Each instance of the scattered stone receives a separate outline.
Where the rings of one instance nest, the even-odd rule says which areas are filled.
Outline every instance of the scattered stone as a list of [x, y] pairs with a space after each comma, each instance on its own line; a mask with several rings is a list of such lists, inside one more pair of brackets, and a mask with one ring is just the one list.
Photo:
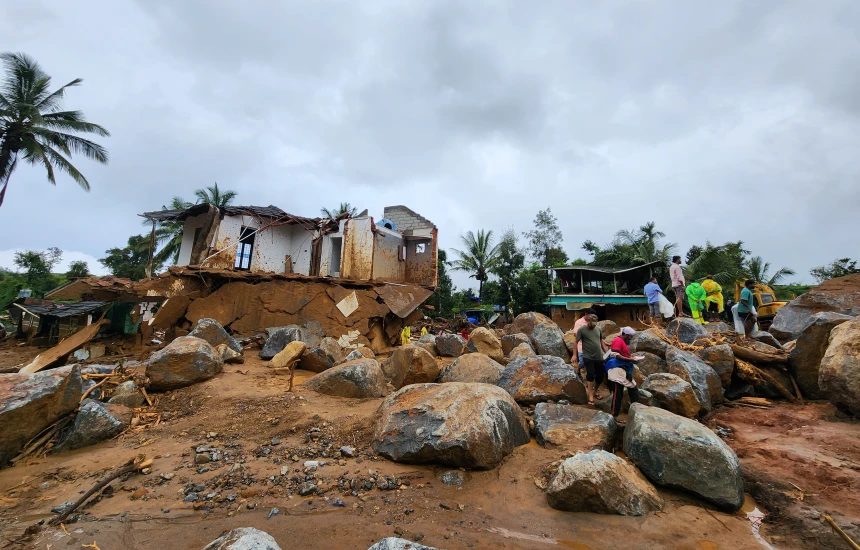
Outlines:
[[361, 346], [350, 351], [344, 358], [344, 362], [365, 358], [371, 359], [375, 359], [375, 354], [369, 347], [365, 346]]
[[658, 336], [657, 329], [649, 329], [644, 331], [640, 331], [633, 337], [629, 346], [630, 350], [635, 353], [646, 352], [651, 353], [664, 360], [669, 347], [668, 343]]
[[717, 506], [735, 511], [741, 508], [744, 500], [743, 482], [738, 458], [728, 445], [709, 429], [695, 421], [658, 408], [635, 404], [631, 406], [624, 434], [624, 452], [652, 482], [662, 485], [681, 488], [697, 494]]
[[299, 496], [305, 496], [313, 494], [317, 491], [317, 487], [314, 483], [310, 482], [304, 482], [299, 485]]
[[243, 354], [232, 349], [226, 344], [220, 344], [215, 347], [216, 352], [220, 355], [224, 363], [235, 364], [240, 364], [244, 363], [244, 358]]
[[132, 410], [124, 406], [112, 404], [106, 404], [90, 399], [85, 399], [82, 403], [79, 411], [69, 432], [63, 437], [53, 451], [59, 452], [77, 449], [92, 445], [114, 437], [126, 429], [132, 418]]
[[723, 400], [722, 382], [717, 372], [695, 354], [672, 347], [667, 352], [666, 356], [668, 372], [676, 375], [688, 382], [692, 387], [700, 403], [703, 412], [709, 412], [713, 406]]
[[470, 382], [491, 384], [495, 385], [498, 381], [504, 368], [501, 364], [484, 354], [475, 352], [463, 355], [457, 358], [453, 363], [443, 370], [439, 377], [439, 382], [443, 383], [454, 382]]
[[122, 405], [131, 408], [141, 407], [145, 402], [145, 398], [133, 380], [127, 380], [116, 387], [107, 403], [111, 404]]
[[[812, 315], [805, 327], [800, 331], [794, 348], [789, 355], [788, 370], [795, 380], [803, 396], [808, 399], [826, 399], [825, 393], [819, 388], [819, 370], [823, 356], [827, 350], [831, 331], [836, 327], [855, 318], [851, 316], [830, 312], [822, 312]], [[791, 386], [787, 386], [790, 391]]]
[[717, 373], [724, 388], [728, 387], [731, 382], [732, 374], [734, 370], [734, 354], [729, 344], [722, 344], [708, 347], [698, 352], [698, 355]]
[[343, 508], [346, 507], [346, 503], [340, 498], [336, 498], [332, 501], [332, 505], [335, 507], [339, 507]]
[[350, 458], [352, 458], [355, 456], [355, 452], [353, 448], [349, 446], [342, 446], [339, 450], [342, 456]]
[[466, 344], [466, 340], [458, 334], [444, 334], [436, 336], [436, 346], [438, 351], [438, 355], [444, 357], [459, 357], [464, 351]]
[[663, 501], [654, 486], [638, 472], [636, 468], [614, 454], [601, 450], [593, 450], [587, 453], [580, 453], [563, 461], [547, 486], [547, 500], [550, 506], [556, 509], [574, 512], [585, 512], [639, 516], [663, 509]]
[[440, 481], [447, 485], [457, 486], [461, 486], [465, 482], [465, 478], [464, 473], [458, 470], [451, 470], [442, 473], [439, 477]]
[[778, 349], [782, 349], [782, 345], [773, 335], [768, 332], [758, 331], [754, 331], [750, 336], [753, 340], [769, 345]]
[[293, 368], [298, 364], [306, 350], [306, 346], [304, 342], [298, 341], [293, 341], [288, 343], [285, 347], [274, 356], [268, 366], [278, 369], [288, 369]]
[[534, 412], [535, 434], [538, 444], [547, 447], [562, 447], [572, 452], [596, 449], [603, 449], [610, 450], [613, 444], [617, 427], [615, 420], [611, 415], [601, 411], [569, 405], [548, 403], [537, 403]]
[[323, 394], [351, 398], [369, 398], [385, 396], [386, 390], [386, 382], [384, 374], [375, 359], [359, 359], [336, 366], [316, 375], [305, 381], [304, 387]]
[[302, 356], [300, 360], [300, 369], [307, 370], [313, 372], [320, 373], [331, 368], [336, 365], [343, 362], [344, 357], [342, 348], [336, 339], [329, 337], [325, 337], [321, 341], [318, 347], [312, 348], [306, 351]]
[[487, 328], [483, 327], [478, 327], [471, 332], [466, 348], [467, 351], [473, 353], [481, 353], [498, 362], [502, 361], [504, 356], [502, 352], [501, 342], [494, 332]]
[[531, 341], [527, 334], [520, 333], [504, 335], [501, 339], [502, 351], [505, 356], [508, 356], [516, 348], [522, 344], [527, 344], [531, 349]]
[[167, 346], [151, 355], [146, 367], [146, 375], [149, 379], [149, 387], [155, 390], [163, 391], [181, 388], [210, 379], [223, 371], [223, 361], [221, 357], [209, 343], [201, 339], [188, 336], [183, 336], [176, 339]]
[[464, 468], [487, 469], [494, 467], [517, 446], [528, 443], [530, 438], [525, 417], [510, 395], [500, 388], [486, 384], [464, 383], [418, 384], [405, 387], [387, 398], [381, 405], [373, 443], [374, 451], [396, 462], [413, 463], [435, 463]]
[[400, 538], [392, 537], [388, 537], [368, 548], [368, 550], [438, 550], [437, 548], [426, 546], [415, 542]]
[[424, 349], [413, 345], [405, 345], [397, 348], [388, 358], [384, 359], [380, 365], [386, 381], [391, 383], [397, 389], [410, 384], [434, 382], [439, 377], [439, 367], [435, 358]]
[[275, 507], [276, 508], [272, 508], [267, 516], [267, 520], [274, 516], [279, 514], [280, 513], [279, 509]]
[[681, 343], [692, 344], [696, 339], [707, 336], [707, 333], [701, 324], [691, 318], [685, 317], [673, 319], [667, 326], [666, 332], [669, 337], [677, 337]]
[[300, 336], [298, 327], [293, 326], [291, 327], [279, 327], [271, 329], [267, 329], [269, 336], [263, 347], [259, 353], [259, 357], [265, 360], [271, 360], [291, 342], [296, 341], [303, 341]]
[[701, 409], [701, 405], [691, 385], [686, 381], [675, 374], [665, 373], [657, 373], [648, 376], [642, 388], [650, 392], [657, 403], [662, 407], [676, 414], [689, 418], [695, 418]]
[[823, 394], [840, 410], [860, 417], [860, 317], [838, 326], [831, 331], [829, 345], [821, 363], [819, 374], [819, 385]]
[[273, 537], [266, 533], [257, 529], [248, 527], [234, 529], [210, 543], [202, 550], [281, 550]]
[[644, 358], [636, 363], [636, 366], [646, 378], [652, 374], [663, 373], [667, 372], [667, 365], [665, 359], [653, 353], [645, 351], [638, 351], [637, 354], [643, 356]]
[[65, 513], [73, 507], [75, 503], [75, 500], [68, 500], [62, 503], [55, 506], [51, 509], [51, 512], [56, 514], [61, 515]]
[[0, 374], [0, 468], [5, 467], [10, 460], [16, 456], [29, 441], [63, 416], [75, 410], [80, 402], [83, 384], [79, 366], [74, 365], [47, 370], [32, 374]]
[[168, 481], [172, 480], [175, 476], [175, 473], [171, 472], [168, 472], [160, 474], [160, 477], [165, 480]]
[[556, 401], [565, 399], [573, 403], [582, 404], [587, 403], [587, 395], [584, 384], [573, 367], [560, 358], [554, 356], [541, 355], [518, 358], [512, 361], [505, 367], [499, 380], [498, 385], [510, 393], [519, 404], [535, 404], [546, 401]]
[[231, 336], [226, 331], [216, 320], [209, 318], [202, 318], [197, 321], [195, 326], [188, 336], [199, 338], [208, 342], [211, 346], [216, 347], [221, 344], [225, 344], [233, 351], [241, 356], [244, 348]]
[[195, 462], [194, 460], [195, 465], [199, 465], [206, 464], [211, 462], [211, 456], [207, 453], [197, 453], [195, 456]]

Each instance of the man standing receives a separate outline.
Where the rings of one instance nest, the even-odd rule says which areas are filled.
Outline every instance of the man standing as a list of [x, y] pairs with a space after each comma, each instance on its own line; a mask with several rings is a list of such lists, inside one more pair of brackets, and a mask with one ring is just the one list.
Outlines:
[[740, 298], [737, 309], [737, 312], [743, 321], [745, 334], [745, 338], [749, 338], [753, 331], [757, 320], [757, 316], [754, 305], [755, 301], [753, 291], [755, 283], [754, 279], [746, 279], [745, 285], [740, 294]]
[[586, 324], [578, 329], [576, 333], [576, 344], [582, 343], [583, 356], [586, 372], [586, 388], [588, 396], [588, 403], [593, 406], [596, 391], [604, 379], [604, 353], [609, 349], [603, 340], [601, 329], [595, 325], [599, 320], [596, 315], [587, 315]]
[[659, 305], [660, 304], [659, 299], [663, 292], [658, 283], [656, 277], [652, 277], [649, 283], [645, 284], [644, 291], [648, 301], [650, 319], [653, 324], [660, 325], [662, 318]]
[[[582, 312], [582, 316], [575, 321], [572, 331], [575, 335], [579, 328], [586, 325], [587, 317], [596, 313], [593, 308], [585, 308]], [[577, 350], [576, 357], [580, 370], [584, 368], [584, 364], [582, 346], [582, 341], [577, 341]]]
[[724, 311], [724, 300], [722, 292], [722, 288], [714, 279], [712, 274], [708, 274], [705, 279], [701, 284], [706, 293], [705, 304], [705, 309], [709, 316], [711, 321], [719, 320]]
[[681, 267], [681, 257], [676, 255], [672, 260], [672, 264], [670, 267], [670, 274], [671, 282], [676, 299], [675, 304], [677, 311], [678, 318], [686, 316], [683, 311], [683, 304], [685, 293], [685, 280], [683, 270]]

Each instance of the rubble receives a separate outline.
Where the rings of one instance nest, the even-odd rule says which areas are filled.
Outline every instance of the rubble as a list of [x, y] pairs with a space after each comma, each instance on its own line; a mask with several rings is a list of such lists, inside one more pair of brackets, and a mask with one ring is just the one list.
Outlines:
[[573, 512], [586, 512], [635, 516], [645, 515], [663, 509], [663, 500], [654, 487], [634, 467], [615, 455], [603, 450], [593, 450], [587, 453], [580, 453], [563, 461], [551, 479], [547, 488], [547, 501], [552, 508]]
[[541, 445], [547, 447], [562, 447], [570, 452], [587, 451], [594, 449], [611, 450], [614, 443], [617, 426], [613, 416], [604, 412], [570, 405], [549, 403], [540, 403], [535, 406], [534, 415], [536, 441]]
[[584, 383], [579, 377], [575, 369], [559, 357], [544, 355], [517, 358], [506, 365], [499, 380], [498, 385], [510, 393], [517, 402], [524, 405], [535, 404], [545, 401], [556, 401], [565, 399], [573, 403], [582, 404], [587, 403], [588, 399]]
[[149, 387], [155, 390], [172, 390], [207, 380], [222, 372], [223, 368], [223, 361], [221, 357], [209, 343], [199, 338], [184, 336], [176, 339], [164, 348], [152, 354], [147, 363], [146, 370], [146, 375], [149, 379]]
[[453, 363], [443, 370], [439, 376], [439, 382], [443, 383], [454, 382], [463, 382], [484, 383], [496, 385], [499, 380], [503, 369], [502, 365], [486, 355], [482, 353], [468, 353], [457, 358]]

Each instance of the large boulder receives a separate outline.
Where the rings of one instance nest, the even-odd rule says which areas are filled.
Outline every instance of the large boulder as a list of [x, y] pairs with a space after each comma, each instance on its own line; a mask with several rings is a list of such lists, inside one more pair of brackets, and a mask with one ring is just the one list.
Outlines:
[[443, 383], [456, 382], [463, 382], [484, 383], [496, 385], [504, 368], [501, 364], [482, 353], [469, 353], [459, 357], [450, 365], [442, 371], [439, 377], [439, 382]]
[[818, 286], [803, 294], [778, 310], [769, 331], [782, 343], [797, 339], [805, 327], [810, 323], [810, 319], [815, 313], [824, 312], [830, 312], [848, 315], [854, 317], [860, 315], [860, 274], [853, 274], [823, 282]]
[[528, 336], [533, 348], [539, 355], [550, 355], [569, 360], [570, 355], [564, 342], [564, 336], [561, 330], [548, 316], [535, 312], [527, 312], [519, 315], [507, 329], [509, 334], [515, 334], [520, 333]]
[[299, 364], [301, 369], [310, 371], [320, 373], [342, 362], [344, 358], [343, 349], [336, 339], [329, 337], [325, 337], [320, 342], [319, 346], [309, 349], [303, 354]]
[[206, 341], [196, 337], [184, 336], [175, 339], [167, 346], [151, 355], [146, 365], [146, 375], [149, 379], [149, 387], [154, 390], [165, 391], [184, 387], [210, 379], [223, 371], [223, 361], [221, 355]]
[[707, 334], [711, 334], [719, 332], [728, 332], [733, 330], [733, 327], [730, 327], [727, 323], [720, 321], [713, 321], [703, 326], [704, 329]]
[[405, 387], [390, 396], [382, 403], [373, 443], [374, 451], [397, 462], [412, 463], [432, 463], [464, 468], [489, 469], [497, 465], [518, 446], [528, 443], [530, 439], [525, 416], [509, 394], [497, 387], [485, 384], [463, 383], [418, 384]]
[[509, 355], [513, 349], [522, 344], [526, 344], [531, 348], [531, 341], [527, 334], [520, 333], [504, 335], [501, 339], [502, 351], [505, 356]]
[[232, 530], [218, 538], [202, 549], [204, 550], [281, 550], [273, 537], [266, 533], [257, 529], [249, 527], [237, 528]]
[[127, 428], [132, 418], [132, 410], [122, 405], [112, 404], [105, 404], [93, 399], [85, 399], [81, 405], [80, 409], [70, 430], [60, 441], [53, 451], [59, 452], [86, 447], [117, 436]]
[[514, 322], [506, 327], [507, 334], [525, 334], [530, 337], [532, 332], [537, 325], [551, 323], [549, 324], [556, 324], [547, 316], [537, 312], [527, 312], [519, 315], [515, 318]]
[[435, 358], [426, 350], [412, 344], [399, 347], [386, 359], [382, 361], [380, 365], [387, 382], [389, 382], [397, 389], [410, 384], [435, 382], [439, 374], [439, 367]]
[[713, 405], [723, 401], [722, 381], [716, 371], [695, 354], [672, 347], [666, 353], [667, 369], [669, 373], [677, 375], [691, 385], [700, 403], [703, 412], [709, 412]]
[[729, 386], [734, 368], [734, 354], [729, 344], [721, 344], [708, 347], [698, 352], [698, 354], [717, 374], [720, 378], [722, 386], [725, 388]]
[[466, 344], [466, 340], [458, 334], [447, 333], [436, 336], [436, 347], [438, 351], [438, 355], [444, 357], [459, 357], [464, 351]]
[[392, 537], [387, 537], [368, 548], [368, 550], [438, 550], [437, 548], [428, 546], [402, 538]]
[[645, 351], [637, 351], [636, 354], [643, 356], [643, 359], [637, 362], [636, 366], [642, 373], [646, 377], [652, 374], [662, 373], [667, 372], [667, 365], [665, 359], [653, 353]]
[[578, 348], [576, 340], [576, 332], [572, 331], [565, 332], [563, 336], [563, 341], [569, 353], [573, 357], [578, 357]]
[[264, 345], [259, 353], [259, 357], [265, 360], [270, 360], [287, 346], [290, 342], [297, 341], [301, 341], [299, 334], [299, 327], [295, 326], [290, 326], [286, 327], [279, 327], [267, 329], [269, 336]]
[[0, 469], [13, 459], [30, 440], [65, 415], [75, 410], [81, 400], [83, 383], [78, 364], [30, 374], [0, 374]]
[[633, 337], [629, 346], [630, 351], [635, 353], [646, 352], [651, 353], [661, 358], [665, 359], [665, 357], [669, 344], [658, 335], [657, 329], [650, 329], [638, 332]]
[[829, 345], [820, 365], [818, 383], [822, 392], [837, 408], [860, 417], [860, 317], [849, 322], [839, 325], [831, 331]]
[[650, 392], [659, 406], [679, 415], [690, 418], [696, 417], [701, 409], [701, 405], [691, 385], [686, 381], [676, 375], [668, 373], [656, 373], [648, 376], [642, 388]]
[[419, 339], [416, 345], [425, 349], [429, 352], [434, 356], [439, 356], [438, 348], [436, 346], [436, 335], [427, 333]]
[[574, 512], [585, 512], [639, 516], [663, 509], [663, 501], [654, 486], [638, 472], [636, 468], [619, 457], [603, 450], [593, 450], [587, 453], [580, 453], [563, 461], [550, 480], [546, 490], [548, 503], [552, 508]]
[[300, 341], [292, 341], [274, 356], [268, 366], [275, 369], [290, 369], [294, 367], [298, 364], [306, 350], [306, 346], [304, 342]]
[[501, 362], [504, 356], [502, 350], [501, 342], [494, 332], [484, 327], [480, 327], [473, 330], [470, 334], [466, 347], [469, 352], [476, 353], [481, 353], [486, 355], [497, 362]]
[[524, 343], [519, 345], [511, 351], [507, 358], [507, 364], [516, 359], [522, 357], [537, 356], [530, 344]]
[[386, 392], [386, 380], [383, 372], [376, 360], [363, 358], [344, 363], [326, 370], [305, 381], [304, 386], [309, 389], [327, 395], [351, 398], [372, 398], [384, 396]]
[[666, 332], [669, 337], [677, 337], [680, 343], [691, 344], [698, 338], [708, 335], [703, 326], [691, 318], [683, 317], [674, 319], [667, 325]]
[[[612, 414], [612, 393], [609, 393], [606, 397], [596, 400], [594, 407], [598, 410], [608, 414]], [[651, 406], [655, 405], [652, 394], [647, 390], [639, 388], [637, 402], [644, 405]], [[629, 396], [629, 392], [625, 391], [622, 399], [621, 414], [627, 414], [628, 411], [631, 404]]]
[[611, 450], [615, 437], [617, 425], [614, 419], [611, 415], [601, 411], [569, 405], [548, 403], [540, 403], [535, 406], [534, 417], [536, 439], [539, 444], [546, 447], [561, 447], [572, 452], [599, 449]]
[[517, 358], [506, 365], [499, 380], [498, 385], [510, 393], [517, 402], [526, 405], [549, 401], [567, 400], [573, 403], [583, 404], [587, 403], [587, 395], [584, 383], [579, 377], [575, 369], [560, 358], [545, 355]]
[[615, 321], [609, 320], [604, 320], [596, 323], [596, 326], [601, 329], [601, 331], [604, 337], [610, 336], [620, 332], [620, 329]]
[[840, 313], [826, 312], [820, 312], [811, 316], [810, 321], [802, 330], [799, 335], [794, 349], [790, 353], [788, 365], [789, 371], [794, 378], [803, 396], [809, 399], [822, 399], [826, 396], [819, 388], [818, 380], [820, 363], [828, 347], [829, 338], [832, 330], [837, 326], [854, 318]]
[[659, 408], [633, 404], [630, 409], [624, 435], [624, 452], [652, 482], [661, 485], [685, 489], [722, 508], [734, 511], [739, 510], [744, 501], [743, 481], [738, 457], [731, 448], [709, 429], [697, 422]]
[[216, 320], [209, 318], [202, 318], [197, 321], [195, 326], [188, 335], [189, 336], [200, 338], [206, 341], [215, 348], [221, 344], [225, 344], [232, 350], [240, 354], [243, 352], [243, 347], [231, 336], [226, 331]]

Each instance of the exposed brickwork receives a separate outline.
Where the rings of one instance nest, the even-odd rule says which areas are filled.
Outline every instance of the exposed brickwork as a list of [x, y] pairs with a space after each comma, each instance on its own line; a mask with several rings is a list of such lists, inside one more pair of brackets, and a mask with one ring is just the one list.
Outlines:
[[412, 230], [431, 229], [436, 228], [432, 222], [408, 208], [401, 205], [385, 207], [383, 217], [390, 220], [395, 223], [398, 231], [404, 232]]

